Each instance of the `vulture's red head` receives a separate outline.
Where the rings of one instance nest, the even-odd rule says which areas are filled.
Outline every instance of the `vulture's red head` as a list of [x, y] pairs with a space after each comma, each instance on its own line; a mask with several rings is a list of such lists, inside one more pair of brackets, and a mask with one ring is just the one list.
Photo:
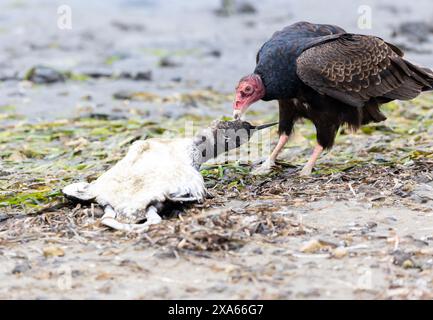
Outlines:
[[236, 97], [233, 106], [233, 117], [236, 119], [240, 118], [246, 111], [250, 105], [257, 101], [261, 99], [265, 96], [265, 88], [261, 79], [259, 75], [255, 74], [251, 74], [242, 78], [236, 88]]

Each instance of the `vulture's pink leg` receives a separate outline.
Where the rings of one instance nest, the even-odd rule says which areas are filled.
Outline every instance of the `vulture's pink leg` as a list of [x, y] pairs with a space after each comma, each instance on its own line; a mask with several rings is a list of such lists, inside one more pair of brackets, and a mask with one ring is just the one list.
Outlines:
[[285, 134], [281, 134], [278, 141], [277, 145], [274, 149], [269, 158], [259, 167], [254, 170], [253, 173], [254, 174], [258, 175], [267, 174], [271, 171], [272, 167], [275, 165], [275, 161], [278, 155], [281, 151], [287, 142], [289, 138], [289, 136]]
[[278, 155], [281, 151], [287, 142], [288, 142], [289, 136], [285, 135], [286, 134], [281, 134], [279, 138], [279, 140], [276, 146], [271, 154], [269, 159], [271, 163], [275, 163], [275, 161]]
[[323, 151], [323, 147], [320, 145], [316, 145], [312, 154], [309, 160], [300, 173], [301, 176], [310, 176], [312, 172], [312, 170], [318, 158]]

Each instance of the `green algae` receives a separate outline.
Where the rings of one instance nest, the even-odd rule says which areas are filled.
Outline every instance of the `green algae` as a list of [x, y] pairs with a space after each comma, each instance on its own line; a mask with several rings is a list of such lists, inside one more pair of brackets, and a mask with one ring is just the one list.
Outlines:
[[[154, 137], [169, 137], [183, 136], [185, 132], [185, 122], [192, 121], [196, 130], [209, 124], [213, 119], [191, 114], [178, 119], [168, 119], [161, 124], [138, 117], [128, 119], [114, 120], [88, 117], [37, 123], [22, 122], [0, 128], [0, 159], [3, 165], [0, 171], [5, 173], [0, 176], [0, 207], [16, 211], [34, 212], [45, 206], [62, 199], [60, 191], [62, 187], [71, 182], [83, 180], [91, 181], [124, 156], [130, 144], [139, 139]], [[433, 94], [426, 94], [411, 102], [394, 102], [384, 105], [382, 109], [389, 119], [385, 122], [366, 126], [354, 133], [344, 130], [337, 136], [334, 148], [321, 156], [313, 176], [326, 176], [374, 165], [385, 167], [392, 167], [398, 164], [405, 165], [414, 161], [433, 158], [433, 146], [432, 133], [433, 115], [431, 107], [433, 103]], [[262, 179], [272, 179], [278, 176], [282, 170], [299, 170], [310, 154], [316, 138], [315, 128], [310, 121], [302, 121], [296, 125], [295, 133], [286, 148], [284, 159], [277, 162], [277, 168], [264, 178], [250, 175], [252, 164], [244, 161], [233, 161], [217, 164], [204, 164], [201, 171], [207, 186], [221, 190], [242, 190], [253, 182]], [[159, 98], [161, 103], [165, 99], [176, 101], [187, 101], [192, 97], [205, 105], [217, 105], [231, 100], [231, 96], [216, 93], [208, 90], [180, 94]], [[265, 122], [276, 117], [267, 114], [257, 113]], [[13, 106], [2, 106], [3, 113], [15, 112]], [[273, 140], [277, 139], [276, 129], [272, 128]], [[230, 120], [223, 115], [222, 119]]]

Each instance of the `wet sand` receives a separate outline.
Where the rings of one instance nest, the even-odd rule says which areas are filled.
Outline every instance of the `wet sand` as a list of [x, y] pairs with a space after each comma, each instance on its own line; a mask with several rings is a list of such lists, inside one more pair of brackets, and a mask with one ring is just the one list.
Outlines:
[[[418, 1], [416, 6], [396, 1], [369, 1], [372, 11], [372, 30], [362, 30], [357, 27], [359, 5], [366, 5], [365, 1], [288, 1], [276, 0], [255, 4], [256, 14], [237, 14], [227, 17], [216, 15], [214, 11], [220, 7], [219, 1], [129, 1], [107, 1], [100, 3], [76, 0], [69, 2], [72, 10], [72, 30], [58, 30], [57, 25], [57, 5], [56, 1], [36, 1], [5, 2], [1, 5], [2, 13], [0, 17], [1, 33], [0, 43], [4, 49], [0, 54], [1, 75], [22, 77], [28, 70], [36, 65], [46, 65], [64, 72], [72, 72], [79, 79], [82, 74], [98, 74], [102, 78], [85, 81], [75, 81], [47, 86], [29, 86], [16, 81], [3, 81], [0, 91], [3, 105], [14, 105], [17, 113], [32, 119], [49, 119], [74, 116], [91, 111], [101, 113], [129, 114], [138, 112], [144, 114], [148, 113], [162, 121], [162, 108], [150, 103], [133, 103], [126, 105], [112, 98], [114, 93], [124, 90], [150, 92], [165, 96], [177, 92], [211, 88], [218, 92], [231, 93], [238, 79], [254, 69], [255, 55], [260, 45], [276, 31], [291, 23], [302, 20], [340, 25], [350, 32], [374, 34], [383, 37], [389, 41], [426, 51], [423, 55], [407, 51], [407, 57], [418, 63], [433, 66], [432, 41], [421, 44], [413, 42], [413, 37], [392, 37], [393, 32], [404, 22], [432, 21], [433, 13], [429, 0]], [[152, 71], [152, 81], [129, 81], [102, 77], [137, 71]], [[219, 111], [194, 109], [195, 114], [213, 117], [222, 113], [230, 114], [230, 103], [225, 103]], [[158, 65], [163, 57], [168, 57], [177, 66], [162, 68]], [[264, 103], [257, 105], [256, 110], [263, 110], [273, 104]]]

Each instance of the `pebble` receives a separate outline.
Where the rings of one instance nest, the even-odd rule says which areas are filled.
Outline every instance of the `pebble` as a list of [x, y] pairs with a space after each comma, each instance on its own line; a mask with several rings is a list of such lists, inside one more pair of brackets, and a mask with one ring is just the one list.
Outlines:
[[37, 84], [50, 84], [59, 82], [63, 82], [65, 81], [65, 77], [63, 74], [56, 70], [52, 68], [44, 66], [35, 66], [28, 71], [25, 77], [25, 80], [27, 80]]
[[392, 253], [393, 259], [393, 264], [404, 268], [410, 268], [414, 267], [414, 264], [412, 260], [412, 254], [405, 252], [401, 250], [396, 250]]
[[164, 57], [160, 60], [159, 65], [160, 67], [169, 68], [173, 68], [179, 66], [180, 64], [172, 60], [172, 59], [168, 57]]
[[12, 270], [12, 274], [20, 274], [24, 273], [32, 268], [28, 262], [22, 262], [24, 263], [19, 263], [15, 265], [14, 269]]
[[300, 251], [306, 253], [314, 253], [320, 250], [323, 246], [320, 241], [316, 240], [317, 239], [312, 239], [301, 246]]
[[0, 223], [9, 219], [9, 216], [6, 214], [0, 214]]
[[345, 257], [348, 253], [348, 249], [344, 247], [338, 247], [334, 249], [332, 253], [335, 258], [339, 259]]
[[140, 71], [133, 73], [135, 72], [127, 72], [125, 71], [120, 73], [119, 78], [126, 79], [128, 79], [136, 81], [151, 81], [152, 79], [152, 71], [148, 70], [150, 71]]
[[43, 249], [43, 254], [46, 258], [51, 257], [61, 257], [65, 255], [65, 253], [63, 249], [59, 247], [54, 246], [50, 246]]

